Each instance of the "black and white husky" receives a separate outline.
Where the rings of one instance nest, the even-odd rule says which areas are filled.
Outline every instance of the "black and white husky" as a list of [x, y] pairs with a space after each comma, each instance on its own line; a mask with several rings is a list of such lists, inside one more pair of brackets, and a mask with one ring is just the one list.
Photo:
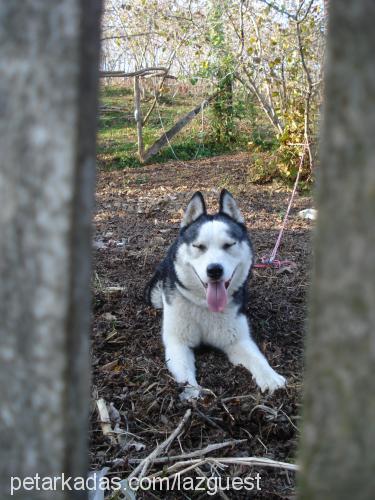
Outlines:
[[167, 366], [177, 382], [187, 384], [181, 399], [189, 399], [199, 397], [200, 390], [195, 374], [195, 362], [193, 349], [201, 344], [209, 344], [224, 351], [232, 363], [242, 365], [250, 371], [261, 391], [273, 391], [285, 385], [286, 379], [273, 370], [251, 337], [249, 325], [245, 312], [247, 297], [247, 283], [253, 261], [252, 247], [242, 216], [232, 195], [224, 189], [220, 197], [220, 208], [218, 213], [214, 215], [207, 214], [204, 198], [200, 192], [196, 192], [187, 206], [181, 225], [179, 236], [169, 249], [166, 257], [159, 265], [146, 290], [148, 302], [157, 308], [163, 308], [162, 338], [164, 343]]

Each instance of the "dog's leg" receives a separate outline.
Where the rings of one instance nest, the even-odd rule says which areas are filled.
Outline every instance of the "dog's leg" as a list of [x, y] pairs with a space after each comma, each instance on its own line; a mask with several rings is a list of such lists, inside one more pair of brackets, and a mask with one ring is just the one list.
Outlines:
[[180, 396], [181, 399], [187, 400], [199, 397], [200, 389], [195, 376], [195, 359], [193, 351], [190, 346], [198, 344], [196, 326], [191, 318], [186, 318], [183, 309], [179, 308], [178, 300], [172, 306], [164, 300], [163, 307], [163, 321], [162, 336], [165, 349], [166, 363], [169, 370], [178, 384], [186, 384], [186, 388]]
[[263, 392], [267, 390], [271, 393], [277, 389], [286, 385], [286, 379], [280, 375], [272, 368], [251, 337], [248, 325], [245, 316], [239, 322], [240, 334], [238, 340], [224, 348], [224, 350], [228, 356], [229, 360], [236, 365], [242, 365], [251, 372], [257, 384]]
[[180, 397], [183, 400], [187, 400], [197, 398], [199, 397], [200, 390], [195, 375], [195, 361], [194, 354], [191, 348], [184, 344], [174, 339], [170, 339], [167, 335], [163, 335], [165, 347], [166, 362], [169, 370], [171, 372], [177, 383], [188, 385], [181, 394]]

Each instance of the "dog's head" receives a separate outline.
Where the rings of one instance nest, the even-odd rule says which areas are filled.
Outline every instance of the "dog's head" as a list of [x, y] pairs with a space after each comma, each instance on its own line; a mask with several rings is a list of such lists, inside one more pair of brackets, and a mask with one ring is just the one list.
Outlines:
[[251, 246], [242, 215], [233, 197], [227, 190], [222, 190], [220, 197], [220, 205], [219, 212], [213, 215], [207, 214], [204, 198], [200, 192], [195, 193], [187, 206], [182, 220], [175, 265], [178, 278], [185, 287], [190, 298], [201, 304], [206, 303], [209, 309], [214, 312], [222, 312], [235, 291], [239, 289], [247, 279], [252, 263], [252, 251]]

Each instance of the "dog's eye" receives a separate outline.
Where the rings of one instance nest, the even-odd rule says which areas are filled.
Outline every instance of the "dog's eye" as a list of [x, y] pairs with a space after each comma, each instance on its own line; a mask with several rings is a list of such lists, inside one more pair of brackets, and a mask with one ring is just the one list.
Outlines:
[[203, 244], [199, 244], [193, 245], [195, 244], [191, 245], [195, 248], [196, 248], [203, 252], [204, 251], [208, 248], [204, 245]]
[[237, 243], [235, 242], [231, 243], [226, 243], [223, 245], [223, 249], [226, 250], [227, 250], [232, 247]]

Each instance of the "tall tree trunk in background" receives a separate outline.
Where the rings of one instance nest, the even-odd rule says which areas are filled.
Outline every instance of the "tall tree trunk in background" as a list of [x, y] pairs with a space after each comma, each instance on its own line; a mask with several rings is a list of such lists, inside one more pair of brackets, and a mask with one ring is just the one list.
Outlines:
[[[0, 419], [0, 490], [2, 499], [10, 498], [10, 476], [52, 476], [56, 475], [83, 476], [87, 475], [87, 426], [89, 403], [89, 352], [88, 333], [89, 319], [90, 239], [91, 209], [94, 189], [97, 80], [98, 72], [100, 0], [26, 0], [22, 2], [1, 1], [0, 6], [0, 110], [0, 236], [0, 378], [1, 382]], [[83, 498], [86, 494], [70, 492], [21, 491], [16, 498]]]
[[321, 166], [318, 193], [319, 216], [315, 248], [315, 268], [311, 299], [312, 305], [307, 351], [305, 410], [301, 455], [302, 471], [300, 497], [304, 499], [373, 499], [375, 490], [375, 279], [375, 90], [374, 31], [375, 5], [374, 0], [335, 0], [329, 4], [329, 30], [325, 113], [322, 137]]

